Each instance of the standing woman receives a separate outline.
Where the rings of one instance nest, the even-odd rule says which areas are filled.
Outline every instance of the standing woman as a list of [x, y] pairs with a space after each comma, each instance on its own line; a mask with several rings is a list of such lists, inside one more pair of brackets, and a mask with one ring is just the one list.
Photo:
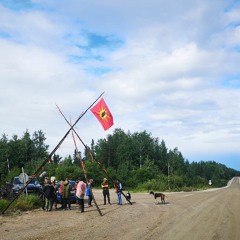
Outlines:
[[86, 196], [88, 196], [88, 207], [92, 207], [92, 202], [93, 198], [92, 193], [92, 187], [93, 179], [89, 179], [89, 182], [87, 183], [86, 190]]
[[110, 199], [109, 186], [108, 182], [106, 178], [103, 178], [103, 182], [102, 182], [101, 186], [103, 190], [104, 204], [105, 206], [106, 204], [106, 197], [108, 198], [108, 202], [111, 206]]

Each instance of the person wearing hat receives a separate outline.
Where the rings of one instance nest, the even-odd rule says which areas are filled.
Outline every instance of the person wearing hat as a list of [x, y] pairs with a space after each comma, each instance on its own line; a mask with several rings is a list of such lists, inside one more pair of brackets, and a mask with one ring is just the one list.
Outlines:
[[110, 199], [109, 186], [108, 182], [106, 178], [103, 178], [103, 182], [102, 182], [101, 186], [103, 190], [104, 204], [105, 206], [106, 204], [106, 198], [108, 199], [108, 203], [111, 205]]

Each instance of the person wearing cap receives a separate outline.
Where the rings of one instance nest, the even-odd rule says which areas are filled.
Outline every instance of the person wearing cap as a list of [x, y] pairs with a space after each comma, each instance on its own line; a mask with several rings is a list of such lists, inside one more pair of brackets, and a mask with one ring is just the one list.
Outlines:
[[106, 198], [108, 198], [108, 203], [111, 205], [110, 199], [109, 186], [108, 182], [106, 178], [103, 178], [103, 182], [102, 182], [101, 186], [103, 190], [104, 204], [105, 206], [106, 204]]
[[81, 177], [80, 176], [79, 181], [77, 185], [76, 192], [77, 201], [79, 205], [80, 211], [82, 214], [84, 211], [84, 198], [86, 190], [86, 183], [83, 182], [83, 178]]
[[93, 198], [92, 193], [92, 187], [93, 179], [89, 179], [88, 183], [87, 181], [86, 190], [86, 196], [88, 196], [88, 207], [92, 207], [92, 202]]

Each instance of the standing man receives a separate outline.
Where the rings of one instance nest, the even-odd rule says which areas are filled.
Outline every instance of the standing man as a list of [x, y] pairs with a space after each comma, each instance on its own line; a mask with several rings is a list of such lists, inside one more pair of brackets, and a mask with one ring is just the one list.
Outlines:
[[51, 211], [52, 209], [52, 199], [54, 192], [54, 188], [51, 183], [50, 179], [47, 179], [43, 189], [43, 193], [45, 197], [45, 205], [43, 209], [45, 210], [46, 208], [46, 211]]
[[89, 180], [86, 187], [86, 196], [88, 196], [88, 207], [92, 207], [92, 202], [93, 198], [92, 193], [92, 187], [93, 179], [89, 179]]
[[56, 210], [57, 208], [57, 185], [56, 180], [53, 180], [52, 185], [54, 189], [53, 195], [52, 198], [51, 206], [53, 207], [54, 204]]
[[62, 193], [63, 205], [63, 209], [66, 210], [67, 210], [67, 204], [70, 211], [71, 209], [70, 193], [72, 188], [70, 183], [68, 179], [69, 178], [66, 178], [62, 186]]
[[115, 192], [117, 193], [118, 201], [118, 205], [122, 205], [122, 195], [121, 197], [122, 191], [122, 184], [120, 180], [118, 178], [115, 185]]
[[109, 186], [108, 182], [106, 178], [103, 178], [103, 182], [102, 182], [101, 186], [103, 190], [104, 201], [104, 205], [106, 205], [106, 197], [108, 198], [108, 202], [111, 206], [110, 199]]
[[83, 182], [83, 178], [81, 177], [80, 176], [79, 181], [77, 185], [76, 192], [77, 201], [79, 205], [80, 211], [82, 214], [84, 211], [84, 198], [86, 190], [86, 183]]

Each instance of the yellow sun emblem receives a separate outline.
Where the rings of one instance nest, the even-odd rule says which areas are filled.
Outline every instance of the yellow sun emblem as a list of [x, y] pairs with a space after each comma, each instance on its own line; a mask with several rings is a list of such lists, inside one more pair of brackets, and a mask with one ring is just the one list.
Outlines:
[[108, 120], [108, 118], [110, 118], [106, 109], [103, 108], [98, 111], [100, 112], [97, 112], [97, 113], [102, 120]]

